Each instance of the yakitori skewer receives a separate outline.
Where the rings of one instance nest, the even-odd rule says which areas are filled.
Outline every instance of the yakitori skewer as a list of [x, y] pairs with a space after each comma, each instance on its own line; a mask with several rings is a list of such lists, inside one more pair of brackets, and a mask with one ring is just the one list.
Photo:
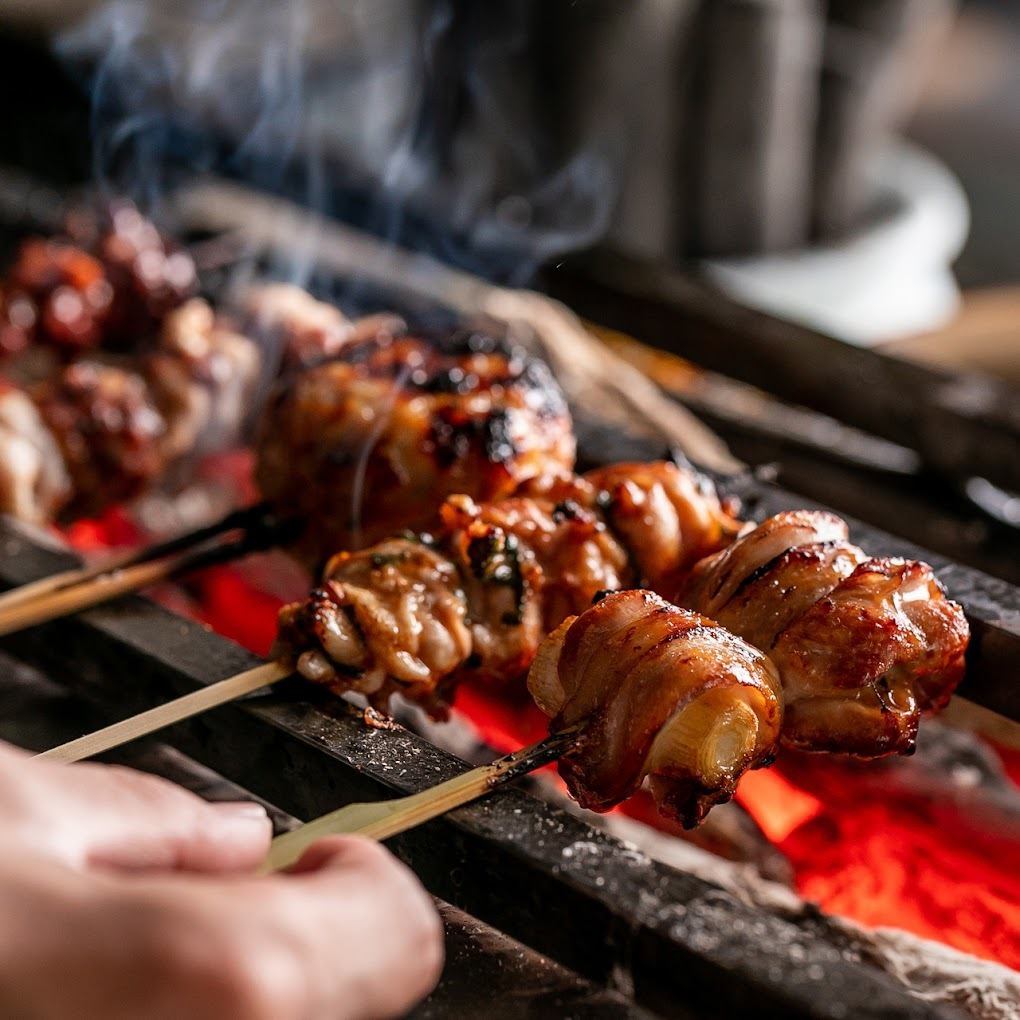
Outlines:
[[[409, 335], [392, 337], [393, 319], [371, 338], [354, 339], [349, 360], [327, 362], [298, 374], [267, 408], [258, 445], [258, 482], [278, 514], [303, 522], [300, 538], [291, 548], [295, 555], [312, 565], [339, 548], [354, 548], [390, 532], [428, 527], [443, 499], [456, 490], [482, 500], [508, 496], [522, 485], [546, 488], [571, 471], [574, 455], [572, 424], [561, 393], [545, 366], [478, 330], [427, 339]], [[80, 574], [67, 574], [0, 597], [0, 632], [40, 622], [132, 589], [102, 584], [108, 571], [100, 567]], [[91, 595], [50, 600], [49, 593], [74, 583], [83, 588], [94, 584]], [[177, 549], [204, 537], [200, 532], [174, 541]], [[4, 609], [17, 607], [11, 626], [5, 623]], [[371, 515], [362, 514], [362, 506], [374, 508]], [[151, 550], [137, 558], [152, 561]]]
[[274, 872], [293, 865], [313, 842], [327, 835], [352, 834], [378, 840], [385, 840], [479, 798], [506, 784], [555, 760], [576, 739], [576, 727], [550, 735], [530, 747], [513, 752], [491, 763], [480, 766], [419, 793], [389, 800], [351, 804], [322, 816], [274, 839], [261, 871]]
[[677, 465], [659, 463], [614, 465], [576, 478], [543, 495], [480, 504], [454, 496], [440, 510], [441, 528], [429, 536], [389, 539], [361, 552], [340, 554], [331, 561], [310, 597], [281, 611], [278, 653], [307, 679], [361, 694], [381, 710], [397, 691], [441, 717], [460, 681], [501, 684], [519, 680], [534, 660], [540, 643], [570, 616], [584, 613], [600, 590], [634, 588], [643, 583], [726, 625], [775, 663], [790, 710], [782, 734], [783, 743], [871, 756], [911, 750], [922, 710], [944, 708], [960, 678], [969, 633], [961, 608], [947, 599], [924, 564], [871, 558], [846, 540], [846, 524], [831, 514], [803, 511], [783, 514], [735, 539], [736, 523], [710, 492], [699, 489]]

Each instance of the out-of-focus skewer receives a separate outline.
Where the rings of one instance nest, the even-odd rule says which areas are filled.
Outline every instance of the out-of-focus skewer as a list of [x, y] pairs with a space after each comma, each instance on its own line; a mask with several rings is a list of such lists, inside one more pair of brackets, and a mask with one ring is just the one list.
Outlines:
[[1020, 751], [1020, 723], [958, 695], [955, 695], [940, 715], [940, 720], [956, 728], [972, 731], [1004, 747]]
[[[247, 527], [238, 527], [236, 520], [225, 524], [221, 522], [130, 557], [124, 564], [66, 572], [41, 580], [33, 592], [25, 593], [26, 586], [9, 593], [6, 601], [0, 603], [0, 636], [5, 635], [92, 607], [176, 576], [210, 565], [235, 559], [280, 542], [288, 533], [291, 523], [272, 520], [263, 512], [247, 521]], [[241, 531], [239, 536], [216, 541], [224, 531]], [[245, 518], [249, 511], [238, 511], [238, 518]]]
[[112, 749], [277, 682], [292, 674], [291, 666], [274, 661], [250, 669], [173, 700], [167, 703], [41, 753], [38, 757], [66, 763], [75, 762]]
[[576, 727], [552, 735], [527, 748], [516, 751], [489, 764], [478, 767], [419, 793], [385, 801], [351, 804], [320, 817], [274, 839], [261, 871], [268, 872], [278, 871], [295, 863], [312, 843], [327, 835], [354, 834], [377, 840], [384, 840], [426, 822], [472, 801], [513, 780], [553, 761], [571, 744], [576, 735]]
[[49, 593], [92, 581], [135, 565], [166, 557], [174, 553], [196, 547], [221, 534], [237, 529], [246, 529], [266, 518], [269, 504], [261, 503], [254, 506], [232, 511], [219, 520], [207, 526], [147, 547], [128, 551], [105, 559], [92, 565], [62, 571], [23, 585], [0, 594], [0, 620], [7, 610], [31, 601]]

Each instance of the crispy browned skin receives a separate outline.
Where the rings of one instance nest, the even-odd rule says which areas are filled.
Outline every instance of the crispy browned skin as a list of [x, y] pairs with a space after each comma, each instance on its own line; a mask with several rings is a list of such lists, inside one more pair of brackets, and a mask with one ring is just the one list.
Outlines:
[[385, 709], [393, 692], [402, 691], [439, 717], [446, 713], [444, 690], [472, 652], [472, 636], [467, 619], [467, 604], [456, 569], [448, 558], [415, 539], [392, 539], [360, 552], [340, 554], [331, 561], [321, 584], [307, 600], [286, 606], [280, 613], [276, 654], [292, 659], [305, 678], [325, 683], [339, 693], [350, 690], [365, 694], [374, 706]]
[[[402, 693], [436, 707], [434, 693], [451, 691], [455, 682], [468, 678], [501, 685], [520, 679], [530, 666], [540, 641], [567, 616], [583, 612], [601, 590], [635, 586], [640, 573], [629, 550], [614, 531], [601, 489], [582, 477], [549, 497], [518, 497], [482, 504], [462, 495], [451, 497], [442, 507], [436, 533], [423, 541], [391, 540], [359, 553], [342, 553], [331, 560], [323, 574], [324, 583], [308, 600], [288, 607], [281, 616], [279, 651], [299, 662], [306, 652], [315, 652], [314, 669], [301, 669], [307, 677], [357, 688], [357, 679], [391, 660], [396, 651], [417, 655], [428, 667], [421, 678], [398, 673]], [[681, 469], [666, 463], [632, 465], [636, 489], [651, 489]], [[362, 640], [354, 657], [348, 644], [328, 646], [325, 637], [331, 624], [345, 633], [351, 621]], [[663, 530], [672, 534], [678, 510], [654, 498], [650, 503], [665, 519]], [[418, 643], [426, 638], [444, 651], [442, 656], [418, 656]], [[445, 622], [455, 621], [452, 628], [433, 618], [432, 609], [442, 591]], [[691, 486], [690, 497], [717, 506], [714, 494]], [[706, 540], [704, 533], [693, 529], [687, 537], [699, 549]], [[375, 612], [382, 625], [368, 628], [364, 612]], [[710, 532], [717, 526], [713, 514], [703, 515]], [[383, 708], [390, 691], [387, 687], [375, 703]], [[457, 616], [446, 611], [454, 603], [462, 608]], [[677, 547], [674, 562], [687, 558]], [[648, 520], [649, 530], [657, 531], [657, 520]]]
[[551, 717], [551, 732], [577, 727], [579, 735], [559, 761], [559, 769], [575, 799], [584, 807], [604, 812], [633, 794], [646, 779], [661, 811], [689, 826], [697, 824], [714, 804], [730, 799], [742, 772], [772, 761], [783, 717], [777, 673], [765, 655], [705, 617], [677, 608], [647, 590], [611, 593], [579, 616], [569, 618], [545, 640], [531, 668], [527, 684], [538, 705]]
[[848, 540], [848, 527], [840, 518], [825, 512], [791, 511], [773, 517], [697, 567], [677, 594], [676, 602], [710, 616], [767, 653], [781, 673], [787, 708], [783, 742], [802, 749], [840, 751], [868, 757], [912, 750], [921, 712], [944, 707], [962, 676], [969, 629], [961, 607], [947, 598], [928, 564], [898, 559], [871, 558]]
[[375, 341], [346, 348], [342, 359], [325, 363], [300, 375], [272, 401], [262, 424], [256, 476], [264, 494], [282, 510], [308, 522], [296, 553], [310, 564], [319, 564], [337, 550], [362, 548], [391, 534], [430, 527], [444, 498], [456, 492], [487, 501], [508, 496], [524, 483], [543, 484], [571, 470], [574, 456], [572, 425], [562, 394], [544, 365], [500, 344], [485, 334], [468, 333], [432, 342], [408, 335], [389, 343]]

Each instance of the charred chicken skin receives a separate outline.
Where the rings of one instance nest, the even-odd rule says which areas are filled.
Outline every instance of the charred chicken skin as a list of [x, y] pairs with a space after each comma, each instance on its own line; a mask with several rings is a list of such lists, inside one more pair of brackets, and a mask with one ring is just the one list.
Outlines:
[[961, 607], [948, 599], [928, 564], [900, 559], [872, 558], [848, 541], [847, 524], [833, 514], [813, 510], [781, 513], [746, 533], [728, 548], [701, 562], [677, 591], [675, 602], [711, 617], [767, 654], [781, 673], [786, 707], [782, 742], [801, 749], [838, 751], [868, 757], [912, 750], [921, 712], [944, 707], [962, 677], [969, 630]]
[[[455, 683], [467, 679], [504, 684], [522, 678], [543, 638], [568, 616], [583, 613], [600, 590], [635, 586], [640, 576], [639, 564], [612, 528], [612, 496], [595, 484], [600, 472], [569, 482], [570, 498], [515, 497], [491, 503], [476, 503], [467, 496], [454, 496], [443, 505], [435, 536], [388, 540], [364, 551], [340, 553], [329, 562], [320, 585], [307, 600], [287, 606], [281, 613], [278, 651], [310, 679], [327, 682], [339, 690], [359, 689], [378, 707], [384, 709], [394, 689], [441, 714]], [[686, 534], [692, 549], [725, 541], [731, 527], [713, 492], [681, 485], [673, 476], [682, 469], [667, 463], [631, 465], [636, 490], [654, 490], [659, 485], [706, 502], [707, 512], [679, 511], [672, 503], [651, 497], [648, 502], [664, 520], [649, 520], [649, 531], [674, 534], [677, 517], [703, 523]], [[682, 550], [674, 549], [675, 563], [687, 559]]]
[[282, 510], [308, 523], [296, 553], [310, 565], [321, 564], [334, 550], [362, 548], [391, 534], [433, 526], [441, 501], [456, 492], [481, 500], [501, 499], [527, 484], [542, 489], [571, 471], [575, 447], [570, 416], [561, 393], [545, 365], [479, 332], [432, 340], [406, 335], [389, 342], [374, 341], [350, 345], [341, 357], [300, 374], [272, 401], [263, 420], [258, 448], [257, 478], [264, 495]]
[[633, 794], [646, 781], [661, 811], [688, 826], [696, 825], [713, 805], [730, 799], [743, 772], [772, 762], [782, 723], [782, 699], [777, 671], [764, 654], [705, 617], [677, 608], [648, 590], [610, 593], [580, 615], [567, 618], [541, 645], [528, 674], [528, 689], [539, 706], [550, 718], [552, 733], [575, 727], [578, 735], [559, 762], [559, 770], [579, 805], [604, 812]]

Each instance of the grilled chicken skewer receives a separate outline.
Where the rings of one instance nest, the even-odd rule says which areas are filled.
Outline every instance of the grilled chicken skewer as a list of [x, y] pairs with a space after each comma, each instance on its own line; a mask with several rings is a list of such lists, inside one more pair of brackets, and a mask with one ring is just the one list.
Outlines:
[[[778, 660], [704, 616], [671, 605], [650, 591], [616, 591], [550, 629], [546, 608], [554, 616], [610, 573], [635, 569], [608, 533], [613, 505], [603, 489], [594, 502], [605, 518], [586, 517], [579, 503], [557, 520], [521, 516], [521, 506], [539, 503], [518, 498], [467, 514], [463, 499], [448, 500], [449, 529], [438, 544], [395, 539], [362, 552], [337, 557], [321, 590], [281, 612], [279, 659], [338, 692], [358, 691], [382, 708], [396, 690], [441, 716], [456, 683], [471, 678], [489, 682], [528, 671], [528, 689], [552, 721], [552, 732], [575, 727], [578, 733], [559, 766], [573, 794], [585, 807], [606, 811], [646, 781], [661, 810], [688, 825], [696, 824], [712, 805], [729, 798], [744, 770], [768, 764], [780, 739], [804, 749], [850, 751], [863, 757], [908, 750], [916, 732], [917, 697], [908, 717], [885, 705], [881, 677], [856, 671], [863, 662], [882, 663], [888, 680], [915, 681], [931, 708], [945, 703], [957, 679], [967, 634], [961, 611], [930, 584], [930, 571], [921, 564], [875, 562], [845, 543], [844, 523], [831, 515], [796, 512], [780, 516], [694, 566], [679, 588], [701, 598], [717, 598], [719, 611], [748, 632], [753, 589], [779, 562], [853, 560], [829, 579], [830, 594], [866, 564], [860, 576], [898, 576], [902, 587], [848, 595], [815, 614], [830, 627], [857, 621], [851, 644], [812, 641], [813, 627], [801, 628], [774, 645]], [[787, 572], [769, 602], [758, 603], [757, 620], [798, 620], [823, 600], [818, 577], [811, 588]], [[651, 491], [635, 489], [630, 502], [671, 508], [670, 525], [682, 516]], [[646, 480], [678, 470], [670, 465], [631, 465], [630, 476]], [[801, 719], [782, 716], [786, 685], [790, 688]], [[834, 691], [828, 675], [835, 666], [853, 681]], [[683, 576], [681, 551], [675, 565], [659, 562], [664, 577]], [[693, 516], [714, 522], [717, 542], [728, 533], [717, 513]], [[644, 537], [655, 537], [674, 533], [662, 524]], [[592, 480], [581, 479], [571, 487], [579, 495]], [[706, 538], [695, 531], [692, 548]], [[744, 624], [734, 610], [744, 604]]]
[[95, 514], [110, 505], [131, 500], [186, 460], [235, 440], [245, 420], [258, 377], [259, 355], [256, 343], [219, 321], [205, 302], [195, 298], [168, 315], [157, 348], [133, 367], [90, 358], [56, 366], [49, 378], [21, 387], [7, 383], [0, 392], [0, 511], [35, 524]]
[[[382, 708], [396, 689], [443, 715], [454, 684], [468, 675], [493, 683], [523, 677], [542, 638], [570, 612], [583, 613], [601, 587], [626, 585], [635, 574], [630, 555], [612, 535], [606, 522], [617, 512], [626, 523], [640, 506], [647, 526], [637, 559], [655, 550], [663, 558], [657, 565], [668, 577], [707, 548], [717, 548], [731, 539], [737, 526], [710, 489], [701, 487], [689, 473], [669, 463], [621, 465], [568, 481], [570, 500], [513, 499], [489, 505], [454, 497], [444, 508], [447, 555], [430, 540], [396, 539], [358, 553], [342, 554], [328, 572], [323, 588], [281, 612], [279, 661], [298, 666], [307, 678], [327, 683], [338, 692], [357, 689]], [[96, 752], [143, 733], [116, 723], [99, 742], [85, 737], [58, 752], [78, 755]], [[186, 704], [177, 712], [172, 702], [158, 719], [159, 726], [192, 713]], [[518, 534], [505, 534], [495, 521], [513, 522]], [[220, 696], [227, 701], [234, 696], [228, 683]], [[469, 618], [469, 591], [478, 607]], [[620, 488], [624, 476], [632, 479], [624, 494]], [[658, 519], [650, 517], [647, 507], [657, 507]], [[531, 549], [541, 538], [541, 555]]]
[[[486, 793], [497, 784], [560, 757], [560, 767], [574, 796], [585, 806], [604, 811], [629, 796], [646, 778], [662, 811], [690, 826], [699, 822], [714, 804], [729, 799], [742, 772], [771, 762], [780, 728], [782, 707], [777, 675], [766, 657], [710, 621], [670, 605], [649, 591], [613, 592], [578, 617], [571, 617], [544, 641], [531, 668], [528, 685], [539, 704], [553, 718], [551, 735], [537, 745], [416, 795], [390, 802], [352, 805], [332, 813], [274, 843], [270, 866], [285, 866], [308, 840], [333, 832], [355, 832], [382, 840]], [[289, 672], [280, 663], [269, 663], [45, 753], [48, 758], [70, 763], [280, 680]]]
[[305, 600], [282, 609], [277, 653], [292, 660], [306, 678], [363, 694], [378, 708], [385, 709], [392, 693], [400, 692], [442, 718], [457, 682], [467, 679], [498, 685], [523, 678], [543, 637], [570, 615], [583, 612], [600, 590], [638, 586], [646, 576], [672, 581], [706, 553], [727, 545], [738, 527], [711, 488], [698, 485], [692, 473], [666, 462], [617, 465], [566, 481], [559, 490], [541, 497], [516, 497], [484, 505], [456, 495], [443, 506], [435, 535], [390, 539], [360, 552], [338, 554], [326, 567], [321, 585]]
[[[294, 377], [271, 404], [262, 429], [258, 475], [273, 502], [274, 515], [303, 521], [302, 541], [291, 549], [310, 563], [323, 559], [323, 550], [360, 545], [363, 535], [427, 525], [450, 489], [463, 488], [479, 498], [503, 495], [524, 483], [539, 489], [569, 475], [575, 453], [571, 422], [561, 393], [543, 365], [477, 331], [431, 340], [393, 333], [406, 328], [391, 315], [355, 322], [344, 334], [345, 360], [325, 363]], [[120, 370], [78, 363], [64, 370], [60, 399], [48, 396], [39, 412], [15, 389], [15, 425], [32, 424], [34, 445], [12, 432], [11, 441], [36, 456], [28, 472], [26, 456], [10, 460], [9, 508], [34, 501], [42, 516], [42, 493], [55, 485], [45, 474], [46, 465], [63, 465], [56, 441], [43, 453], [38, 450], [51, 438], [50, 419], [65, 427], [59, 447], [74, 453], [79, 492], [107, 492], [95, 482], [105, 475], [121, 483], [108, 487], [125, 499], [154, 471], [152, 442], [137, 441], [136, 419], [150, 426], [145, 439], [156, 435], [157, 412], [144, 403], [144, 388]], [[337, 321], [307, 295], [295, 302], [291, 288], [273, 286], [257, 294], [256, 315], [261, 328], [284, 332], [282, 340], [306, 359], [313, 348], [330, 351], [339, 341]], [[29, 597], [17, 591], [0, 600], [0, 631], [49, 618], [48, 602], [6, 618], [2, 612]], [[173, 335], [203, 325], [215, 332], [215, 322], [191, 302], [170, 315], [164, 332]], [[174, 447], [186, 445], [179, 436], [198, 433], [194, 403], [176, 399]], [[112, 419], [118, 428], [105, 445], [100, 425], [108, 419], [108, 392], [118, 399]], [[74, 603], [83, 607], [108, 598], [112, 589], [97, 586]], [[379, 508], [370, 521], [360, 522], [357, 511], [366, 498]], [[84, 397], [64, 376], [89, 383]], [[33, 590], [62, 588], [69, 578]], [[207, 399], [200, 407], [208, 411], [222, 405]], [[243, 409], [239, 392], [227, 406]], [[298, 314], [308, 317], [303, 334]], [[164, 354], [162, 378], [169, 376]], [[44, 508], [52, 514], [55, 497]], [[324, 504], [337, 508], [323, 515]], [[280, 321], [269, 321], [274, 308]]]
[[[527, 671], [540, 641], [568, 616], [583, 611], [598, 588], [626, 588], [645, 583], [681, 604], [721, 623], [769, 656], [778, 668], [789, 708], [782, 739], [794, 747], [843, 751], [865, 757], [911, 750], [921, 712], [944, 707], [961, 677], [969, 633], [962, 608], [947, 599], [926, 565], [912, 561], [871, 559], [847, 541], [847, 525], [832, 514], [798, 511], [778, 516], [729, 545], [732, 532], [718, 522], [707, 532], [689, 532], [681, 548], [703, 549], [707, 533], [721, 551], [695, 565], [680, 556], [642, 559], [641, 547], [626, 548], [613, 525], [614, 503], [603, 488], [589, 505], [575, 501], [550, 507], [537, 500], [514, 500], [478, 508], [454, 497], [443, 509], [448, 528], [435, 546], [394, 539], [361, 553], [336, 556], [311, 598], [281, 611], [280, 648], [307, 678], [361, 692], [380, 708], [396, 690], [441, 716], [456, 683], [465, 678], [505, 682]], [[657, 536], [675, 533], [676, 507], [661, 497], [667, 485], [646, 489], [643, 537], [655, 549]], [[650, 465], [630, 466], [635, 479], [649, 480]]]
[[872, 558], [848, 540], [848, 525], [832, 513], [805, 510], [782, 513], [751, 530], [725, 550], [700, 562], [674, 593], [675, 602], [710, 616], [766, 653], [780, 670], [787, 707], [783, 743], [802, 749], [841, 751], [867, 757], [912, 751], [922, 711], [940, 711], [947, 704], [963, 674], [969, 630], [962, 608], [948, 599], [928, 564], [901, 559]]

